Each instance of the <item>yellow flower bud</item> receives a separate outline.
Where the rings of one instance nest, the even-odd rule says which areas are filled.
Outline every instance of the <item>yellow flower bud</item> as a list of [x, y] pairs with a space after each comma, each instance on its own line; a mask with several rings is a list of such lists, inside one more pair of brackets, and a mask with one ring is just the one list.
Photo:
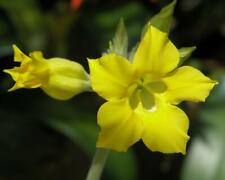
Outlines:
[[9, 69], [3, 71], [11, 75], [15, 82], [14, 86], [8, 91], [11, 91], [22, 88], [36, 88], [40, 87], [45, 93], [54, 98], [61, 100], [65, 100], [69, 99], [78, 94], [84, 91], [88, 91], [90, 88], [89, 75], [85, 71], [81, 64], [66, 59], [60, 58], [55, 58], [45, 59], [41, 52], [37, 51], [31, 52], [29, 56], [25, 55], [17, 46], [13, 45], [14, 53], [14, 61], [21, 63], [19, 67], [15, 67], [11, 69]]

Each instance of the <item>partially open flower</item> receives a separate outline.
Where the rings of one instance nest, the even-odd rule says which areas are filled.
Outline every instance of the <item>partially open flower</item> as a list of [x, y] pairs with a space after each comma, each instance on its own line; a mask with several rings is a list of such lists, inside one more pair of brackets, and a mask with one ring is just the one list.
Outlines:
[[3, 71], [11, 75], [15, 82], [14, 86], [8, 91], [11, 91], [22, 88], [40, 88], [50, 96], [57, 99], [61, 100], [65, 100], [69, 99], [78, 94], [82, 92], [90, 89], [89, 76], [85, 71], [83, 67], [78, 63], [65, 59], [56, 57], [56, 58], [45, 59], [40, 51], [35, 51], [29, 54], [30, 56], [25, 55], [17, 46], [13, 45], [14, 53], [14, 61], [20, 63], [20, 66], [9, 69]]

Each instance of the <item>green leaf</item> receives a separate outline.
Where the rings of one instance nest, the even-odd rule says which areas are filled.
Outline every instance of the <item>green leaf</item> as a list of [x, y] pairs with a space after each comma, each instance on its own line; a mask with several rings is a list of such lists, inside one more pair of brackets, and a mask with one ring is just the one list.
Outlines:
[[180, 61], [179, 65], [183, 64], [191, 55], [193, 52], [194, 51], [196, 50], [196, 46], [191, 46], [193, 47], [184, 47], [179, 49], [180, 59]]
[[[217, 91], [213, 91], [210, 98], [214, 99], [214, 103], [205, 104], [200, 111], [198, 115], [199, 122], [196, 126], [196, 132], [198, 133], [193, 140], [183, 166], [181, 176], [181, 180], [225, 180], [225, 143], [224, 139], [225, 135], [225, 107], [224, 100], [221, 105], [221, 99], [225, 99], [225, 94], [220, 92], [225, 91], [224, 83], [217, 86]], [[224, 79], [225, 75], [222, 77], [216, 79]], [[216, 98], [219, 103], [215, 103]]]
[[164, 32], [169, 33], [174, 10], [176, 4], [176, 0], [173, 0], [171, 3], [166, 6], [162, 8], [160, 12], [152, 17], [145, 25], [142, 31], [141, 38], [143, 38], [145, 34], [148, 29], [149, 26], [152, 25], [159, 29], [160, 30]]
[[115, 36], [112, 42], [109, 43], [109, 46], [108, 53], [115, 53], [122, 56], [127, 57], [128, 43], [128, 37], [125, 25], [124, 26], [124, 22], [123, 19], [120, 19], [120, 22], [119, 22]]

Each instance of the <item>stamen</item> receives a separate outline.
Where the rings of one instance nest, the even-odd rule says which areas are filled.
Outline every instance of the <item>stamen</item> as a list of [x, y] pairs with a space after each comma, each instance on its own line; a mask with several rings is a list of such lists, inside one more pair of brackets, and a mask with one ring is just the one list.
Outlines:
[[144, 108], [149, 109], [147, 110], [154, 108], [155, 106], [155, 100], [154, 95], [145, 88], [142, 88], [141, 92], [140, 93], [140, 100]]
[[154, 81], [156, 82], [151, 82], [147, 84], [146, 85], [147, 88], [151, 91], [157, 93], [164, 93], [167, 89], [167, 85], [162, 81]]
[[138, 105], [140, 101], [139, 93], [140, 89], [138, 88], [137, 87], [131, 95], [129, 99], [129, 103], [132, 109], [135, 109]]

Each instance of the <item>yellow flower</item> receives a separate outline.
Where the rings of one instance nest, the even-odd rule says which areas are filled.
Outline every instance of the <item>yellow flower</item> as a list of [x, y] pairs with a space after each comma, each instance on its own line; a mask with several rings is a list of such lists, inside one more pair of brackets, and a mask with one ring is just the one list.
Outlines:
[[78, 63], [61, 58], [57, 58], [45, 59], [40, 51], [35, 51], [31, 53], [30, 52], [30, 56], [26, 56], [19, 48], [13, 45], [14, 53], [14, 61], [21, 63], [20, 67], [16, 67], [9, 69], [3, 71], [11, 75], [15, 82], [15, 85], [8, 91], [11, 91], [22, 88], [36, 88], [40, 87], [45, 93], [54, 98], [61, 100], [66, 100], [76, 95], [77, 94], [90, 89], [89, 75], [85, 71], [83, 67]]
[[139, 46], [136, 52], [132, 63], [123, 57], [115, 54], [108, 54], [96, 60], [89, 60], [90, 76], [92, 87], [98, 94], [108, 101], [100, 107], [98, 114], [98, 123], [101, 128], [97, 143], [97, 147], [102, 148], [113, 149], [119, 151], [125, 151], [133, 144], [141, 139], [148, 148], [153, 151], [159, 151], [165, 153], [171, 153], [180, 152], [185, 154], [186, 150], [186, 144], [189, 138], [187, 134], [189, 123], [188, 118], [182, 110], [175, 106], [184, 100], [197, 102], [204, 101], [213, 87], [218, 83], [205, 76], [198, 70], [189, 66], [185, 66], [175, 69], [178, 65], [180, 56], [178, 51], [172, 42], [168, 38], [167, 34], [162, 32], [153, 26], [150, 26]]

